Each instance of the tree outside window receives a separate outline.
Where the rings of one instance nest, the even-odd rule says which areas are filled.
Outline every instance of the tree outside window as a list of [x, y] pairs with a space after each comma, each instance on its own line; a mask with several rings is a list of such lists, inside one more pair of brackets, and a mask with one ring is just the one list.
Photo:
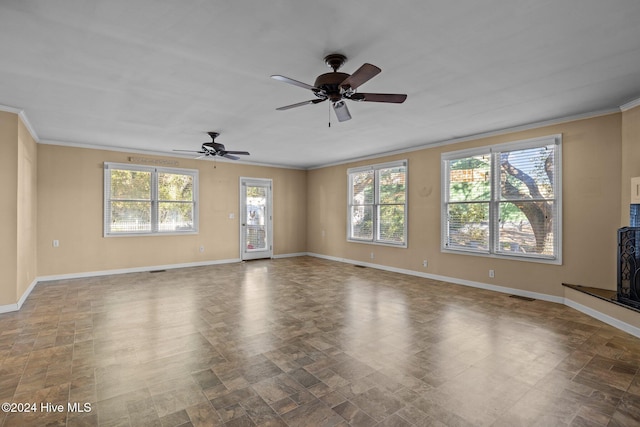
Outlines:
[[348, 170], [349, 186], [348, 240], [353, 241], [368, 242], [401, 246], [406, 248], [406, 215], [407, 189], [406, 184], [407, 170], [406, 161], [377, 165], [373, 165], [362, 168], [356, 168]]
[[104, 236], [197, 232], [196, 197], [197, 180], [198, 174], [196, 170], [158, 168], [126, 164], [105, 163]]
[[560, 261], [559, 233], [560, 229], [559, 201], [560, 149], [560, 136], [549, 137], [465, 151], [443, 154], [444, 179], [443, 198], [443, 251], [460, 251]]

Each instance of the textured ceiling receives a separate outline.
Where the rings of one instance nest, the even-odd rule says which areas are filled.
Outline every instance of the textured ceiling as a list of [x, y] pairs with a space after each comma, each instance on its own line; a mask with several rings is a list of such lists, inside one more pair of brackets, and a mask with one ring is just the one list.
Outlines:
[[[553, 119], [615, 108], [640, 97], [640, 0], [547, 0], [529, 1], [495, 0], [427, 1], [343, 0], [301, 1], [138, 0], [134, 1], [4, 0], [0, 4], [0, 105], [23, 110], [41, 142], [174, 154], [173, 149], [197, 149], [209, 139], [205, 131], [218, 131], [228, 150], [250, 150], [249, 162], [306, 168], [451, 140], [457, 138]], [[323, 62], [324, 56], [337, 51], [349, 57], [341, 72], [352, 73], [366, 61], [380, 67], [384, 71], [361, 87], [361, 91], [409, 94], [404, 105], [348, 102], [353, 119], [339, 124], [328, 102], [278, 112], [274, 108], [314, 98], [310, 91], [270, 79], [271, 74], [281, 74], [312, 85], [317, 75], [330, 71]]]

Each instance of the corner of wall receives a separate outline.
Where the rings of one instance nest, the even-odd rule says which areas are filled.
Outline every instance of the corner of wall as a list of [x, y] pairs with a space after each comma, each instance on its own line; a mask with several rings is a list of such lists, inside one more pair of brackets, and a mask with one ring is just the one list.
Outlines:
[[621, 179], [621, 215], [620, 226], [629, 225], [629, 208], [631, 197], [631, 178], [640, 176], [640, 99], [639, 99], [621, 106], [622, 115], [621, 120], [621, 146], [622, 150]]
[[0, 188], [0, 230], [0, 270], [3, 274], [0, 278], [0, 308], [5, 304], [16, 304], [18, 298], [16, 294], [17, 272], [17, 256], [16, 252], [17, 240], [17, 211], [16, 207], [18, 194], [17, 186], [18, 174], [18, 117], [16, 112], [6, 111], [0, 111], [0, 145], [1, 149], [0, 162], [0, 180], [3, 184]]

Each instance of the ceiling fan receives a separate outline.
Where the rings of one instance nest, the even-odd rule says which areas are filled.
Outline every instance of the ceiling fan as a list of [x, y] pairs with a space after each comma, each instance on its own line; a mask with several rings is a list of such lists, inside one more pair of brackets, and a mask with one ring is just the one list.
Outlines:
[[240, 158], [235, 155], [250, 155], [250, 153], [246, 151], [232, 151], [226, 150], [224, 145], [220, 143], [215, 142], [215, 138], [221, 135], [217, 132], [207, 132], [210, 137], [212, 138], [212, 142], [206, 142], [202, 144], [201, 150], [198, 151], [194, 150], [184, 150], [176, 149], [172, 151], [189, 152], [201, 154], [195, 159], [211, 156], [219, 156], [227, 158], [233, 160], [237, 160]]
[[340, 122], [352, 119], [345, 101], [347, 100], [371, 102], [402, 103], [407, 99], [407, 94], [361, 93], [356, 92], [357, 88], [381, 72], [380, 68], [368, 63], [364, 64], [351, 75], [336, 71], [343, 65], [347, 58], [341, 54], [330, 54], [324, 58], [325, 63], [334, 71], [317, 76], [313, 86], [281, 75], [271, 75], [273, 79], [311, 90], [317, 98], [277, 108], [277, 110], [285, 110], [309, 104], [316, 104], [330, 99], [337, 118]]

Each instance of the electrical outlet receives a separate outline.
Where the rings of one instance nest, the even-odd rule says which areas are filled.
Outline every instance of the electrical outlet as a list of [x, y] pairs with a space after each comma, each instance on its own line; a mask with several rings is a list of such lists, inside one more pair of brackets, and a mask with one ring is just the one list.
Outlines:
[[53, 247], [59, 247], [59, 240], [55, 239], [57, 240], [53, 240]]
[[374, 252], [371, 252], [370, 257], [372, 259], [374, 259]]
[[494, 278], [495, 276], [495, 271], [492, 269], [490, 269], [489, 272], [489, 276], [490, 278]]
[[200, 246], [199, 251], [199, 252], [203, 253], [205, 250], [204, 246]]
[[423, 260], [423, 267], [426, 268], [428, 267], [428, 262], [425, 258], [425, 260]]

